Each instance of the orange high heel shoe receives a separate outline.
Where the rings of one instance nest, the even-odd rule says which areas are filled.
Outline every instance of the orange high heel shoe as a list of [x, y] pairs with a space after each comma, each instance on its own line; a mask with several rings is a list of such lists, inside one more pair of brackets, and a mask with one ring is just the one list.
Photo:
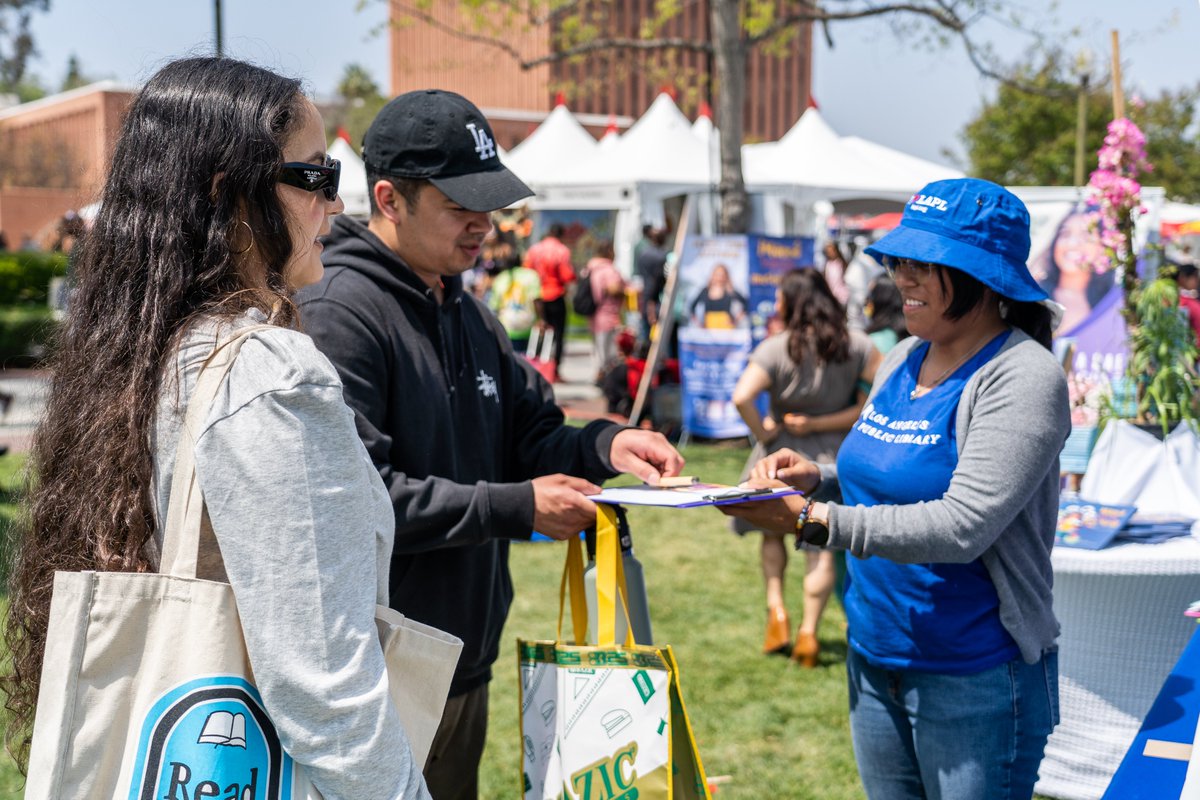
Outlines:
[[768, 607], [768, 619], [763, 649], [763, 654], [786, 654], [790, 645], [789, 637], [790, 625], [786, 610], [781, 607]]
[[791, 659], [805, 668], [813, 668], [817, 666], [820, 647], [818, 640], [814, 635], [798, 632], [796, 641], [791, 653]]

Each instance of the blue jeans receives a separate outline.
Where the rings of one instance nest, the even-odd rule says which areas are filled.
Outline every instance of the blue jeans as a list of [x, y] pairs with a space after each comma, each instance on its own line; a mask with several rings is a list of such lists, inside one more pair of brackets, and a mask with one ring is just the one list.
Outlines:
[[973, 675], [948, 675], [874, 668], [851, 648], [847, 658], [851, 733], [861, 779], [869, 800], [1030, 800], [1047, 738], [1059, 719], [1057, 653], [1047, 653], [1037, 664], [1029, 665], [1019, 658]]

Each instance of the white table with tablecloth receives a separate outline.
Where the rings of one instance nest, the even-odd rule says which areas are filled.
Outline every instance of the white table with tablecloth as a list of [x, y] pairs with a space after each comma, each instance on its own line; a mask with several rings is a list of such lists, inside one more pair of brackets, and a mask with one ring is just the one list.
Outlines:
[[1200, 599], [1200, 541], [1188, 536], [1157, 544], [1123, 544], [1096, 551], [1056, 547], [1053, 553], [1055, 611], [1062, 626], [1059, 657], [1061, 722], [1048, 741], [1036, 793], [1065, 800], [1097, 800], [1104, 792], [1164, 681], [1195, 630], [1197, 622], [1182, 615], [1190, 603]]

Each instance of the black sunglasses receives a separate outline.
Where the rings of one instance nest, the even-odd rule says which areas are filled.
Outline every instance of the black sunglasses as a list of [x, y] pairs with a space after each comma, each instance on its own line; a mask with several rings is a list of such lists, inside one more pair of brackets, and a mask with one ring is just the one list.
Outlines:
[[340, 178], [341, 164], [339, 160], [326, 157], [323, 164], [317, 165], [301, 162], [290, 162], [283, 164], [278, 180], [282, 183], [310, 192], [323, 191], [325, 199], [331, 202], [337, 199]]

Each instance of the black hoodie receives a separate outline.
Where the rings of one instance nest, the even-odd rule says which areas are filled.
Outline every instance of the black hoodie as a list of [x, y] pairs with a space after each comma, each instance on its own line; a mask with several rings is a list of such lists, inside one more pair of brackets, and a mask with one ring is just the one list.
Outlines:
[[336, 367], [343, 382], [346, 403], [355, 411], [358, 432], [390, 492], [395, 511], [396, 529], [390, 579], [390, 604], [401, 613], [459, 636], [465, 644], [450, 692], [454, 697], [488, 682], [513, 592], [507, 559], [510, 540], [531, 537], [534, 508], [531, 478], [561, 472], [599, 482], [615, 474], [607, 455], [619, 425], [597, 421], [582, 429], [567, 427], [547, 384], [513, 352], [505, 332], [489, 310], [463, 290], [460, 277], [445, 277], [443, 303], [365, 224], [339, 216], [325, 242], [323, 280], [299, 293], [301, 325]]

